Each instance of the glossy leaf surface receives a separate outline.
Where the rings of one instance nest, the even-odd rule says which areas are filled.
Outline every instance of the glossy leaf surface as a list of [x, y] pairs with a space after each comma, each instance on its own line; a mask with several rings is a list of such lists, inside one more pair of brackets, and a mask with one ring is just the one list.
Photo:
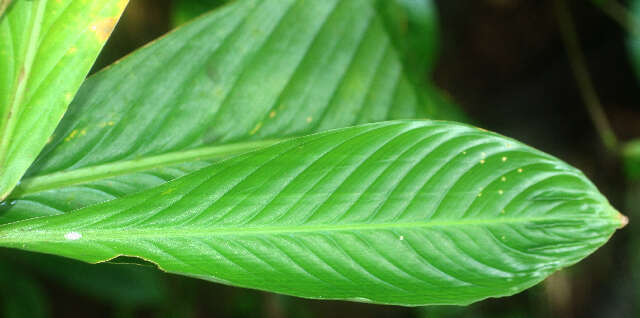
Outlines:
[[339, 129], [295, 139], [223, 161], [157, 187], [133, 195], [81, 209], [68, 214], [21, 221], [0, 227], [0, 245], [60, 255], [89, 262], [102, 262], [121, 255], [136, 256], [152, 262], [167, 271], [235, 285], [312, 298], [329, 298], [404, 305], [441, 304], [465, 304], [485, 298], [511, 295], [537, 283], [556, 270], [575, 263], [604, 243], [625, 221], [581, 172], [550, 156], [505, 137], [460, 124], [432, 121], [394, 121]]
[[458, 113], [447, 105], [433, 90], [416, 89], [406, 74], [402, 62], [371, 0], [336, 1], [246, 0], [229, 4], [182, 27], [87, 80], [52, 139], [21, 184], [0, 210], [0, 221], [5, 222], [36, 216], [57, 214], [115, 198], [163, 183], [225, 157], [272, 144], [277, 139], [363, 123], [404, 118], [458, 118]]
[[[76, 0], [25, 0], [13, 2], [0, 18], [0, 200], [6, 197], [45, 145], [95, 60], [126, 5], [127, 0], [84, 1]], [[3, 0], [0, 7], [9, 3]]]

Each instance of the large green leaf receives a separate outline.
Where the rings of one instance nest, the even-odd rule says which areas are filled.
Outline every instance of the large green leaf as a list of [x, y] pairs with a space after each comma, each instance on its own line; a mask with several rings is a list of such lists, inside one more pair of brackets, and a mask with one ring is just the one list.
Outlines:
[[417, 89], [407, 77], [402, 63], [371, 0], [337, 1], [268, 0], [264, 1], [237, 1], [178, 29], [155, 43], [140, 50], [86, 81], [52, 139], [20, 185], [1, 209], [0, 221], [6, 222], [42, 215], [58, 214], [157, 185], [209, 164], [217, 159], [271, 144], [277, 139], [362, 123], [403, 118], [457, 118], [437, 94]]
[[[71, 101], [113, 28], [128, 0], [85, 1], [75, 0], [18, 0], [11, 4], [6, 12], [0, 18], [0, 200], [7, 196], [42, 149]], [[8, 2], [2, 1], [0, 6], [4, 6]]]
[[[400, 51], [407, 65], [411, 65], [410, 71], [415, 71], [417, 77], [423, 77], [432, 67], [435, 61], [438, 39], [438, 25], [436, 8], [433, 0], [369, 0], [374, 4], [378, 12], [383, 19], [385, 26], [393, 41], [396, 49]], [[181, 25], [201, 15], [230, 1], [231, 0], [177, 0], [173, 2], [172, 15], [172, 24], [176, 26]]]
[[28, 220], [0, 226], [0, 245], [60, 255], [89, 262], [102, 262], [121, 255], [136, 256], [155, 263], [167, 271], [235, 285], [312, 298], [325, 298], [408, 305], [433, 304], [467, 304], [480, 299], [514, 294], [535, 284], [554, 271], [579, 261], [604, 243], [625, 221], [582, 173], [555, 158], [510, 139], [464, 125], [437, 121], [394, 121], [339, 129], [286, 141], [270, 147], [226, 160], [146, 191], [61, 215]]

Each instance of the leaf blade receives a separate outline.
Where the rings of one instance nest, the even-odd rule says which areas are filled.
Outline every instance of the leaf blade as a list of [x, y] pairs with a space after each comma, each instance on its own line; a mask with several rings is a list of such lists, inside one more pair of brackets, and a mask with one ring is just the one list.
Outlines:
[[122, 255], [136, 256], [152, 262], [167, 271], [235, 285], [312, 298], [329, 298], [404, 305], [441, 304], [465, 304], [485, 298], [511, 295], [535, 284], [552, 272], [577, 262], [603, 244], [622, 223], [621, 216], [579, 171], [550, 156], [506, 138], [459, 124], [428, 121], [401, 121], [365, 125], [329, 131], [284, 142], [215, 164], [150, 190], [62, 215], [19, 222], [0, 227], [0, 245], [56, 254], [91, 262], [100, 262]]
[[168, 165], [155, 169], [72, 184], [59, 188], [50, 183], [47, 191], [36, 192], [42, 181], [82, 169], [92, 170], [120, 162], [129, 162], [214, 147], [265, 141], [380, 120], [429, 117], [444, 118], [447, 112], [437, 113], [441, 100], [435, 92], [423, 92], [413, 85], [374, 5], [371, 0], [310, 2], [298, 1], [245, 1], [231, 3], [180, 28], [87, 80], [52, 139], [28, 173], [16, 192], [0, 210], [0, 221], [5, 223], [29, 217], [62, 213], [124, 195], [129, 192], [160, 184], [211, 163], [205, 156], [177, 165]]
[[0, 151], [0, 198], [4, 199], [9, 193], [34, 160], [49, 138], [94, 61], [125, 6], [128, 1], [114, 0], [87, 5], [77, 1], [56, 1], [38, 0], [36, 1], [20, 1], [12, 4], [0, 20], [0, 53], [3, 57], [0, 61], [0, 67], [3, 71], [0, 77]]

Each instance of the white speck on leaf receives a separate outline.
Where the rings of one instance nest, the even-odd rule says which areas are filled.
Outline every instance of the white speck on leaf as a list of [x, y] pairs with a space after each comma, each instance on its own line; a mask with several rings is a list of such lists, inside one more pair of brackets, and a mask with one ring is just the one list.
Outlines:
[[401, 241], [404, 240], [404, 236], [401, 235], [399, 238]]
[[79, 232], [71, 231], [73, 232], [69, 232], [64, 235], [65, 239], [70, 240], [77, 240], [81, 238], [82, 238], [82, 234], [78, 233]]

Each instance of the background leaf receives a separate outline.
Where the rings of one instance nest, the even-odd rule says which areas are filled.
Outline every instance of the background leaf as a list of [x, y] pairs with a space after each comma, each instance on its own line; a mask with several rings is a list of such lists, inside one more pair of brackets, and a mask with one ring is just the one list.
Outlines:
[[41, 286], [31, 277], [18, 268], [6, 264], [4, 261], [0, 265], [0, 283], [3, 287], [0, 291], [0, 312], [4, 318], [19, 318], [26, 317], [41, 318], [50, 316], [49, 309], [49, 303]]
[[624, 164], [627, 175], [630, 179], [640, 179], [640, 140], [633, 140], [625, 144], [623, 151], [623, 156]]
[[55, 256], [8, 250], [1, 253], [4, 262], [23, 269], [33, 275], [59, 284], [64, 287], [75, 291], [85, 296], [118, 306], [130, 307], [137, 306], [158, 306], [167, 296], [167, 287], [161, 275], [153, 266], [124, 263], [125, 264], [113, 264], [109, 263], [93, 265]]
[[0, 19], [0, 102], [0, 200], [7, 196], [42, 149], [64, 113], [108, 37], [126, 5], [127, 0], [113, 0], [88, 2], [77, 0], [35, 0], [31, 1], [15, 1]]
[[638, 81], [640, 81], [640, 0], [631, 0], [630, 5], [631, 16], [634, 20], [631, 25], [636, 27], [635, 29], [630, 31], [629, 36], [628, 44], [632, 65], [634, 66], [634, 70], [637, 77]]
[[136, 256], [157, 264], [166, 271], [236, 285], [313, 298], [325, 298], [408, 305], [433, 304], [465, 304], [489, 297], [512, 295], [541, 281], [549, 274], [582, 259], [608, 240], [616, 228], [627, 222], [579, 171], [552, 157], [507, 138], [459, 124], [429, 121], [401, 121], [370, 124], [330, 131], [287, 141], [215, 164], [152, 189], [62, 215], [17, 222], [0, 227], [0, 245], [54, 254], [91, 262], [102, 262], [121, 255]]
[[432, 90], [423, 90], [412, 83], [372, 1], [237, 1], [180, 28], [86, 81], [50, 142], [18, 188], [1, 209], [0, 221], [7, 222], [37, 216], [58, 214], [154, 186], [208, 165], [213, 161], [253, 149], [273, 144], [276, 139], [362, 123], [404, 118], [459, 118], [447, 103]]

